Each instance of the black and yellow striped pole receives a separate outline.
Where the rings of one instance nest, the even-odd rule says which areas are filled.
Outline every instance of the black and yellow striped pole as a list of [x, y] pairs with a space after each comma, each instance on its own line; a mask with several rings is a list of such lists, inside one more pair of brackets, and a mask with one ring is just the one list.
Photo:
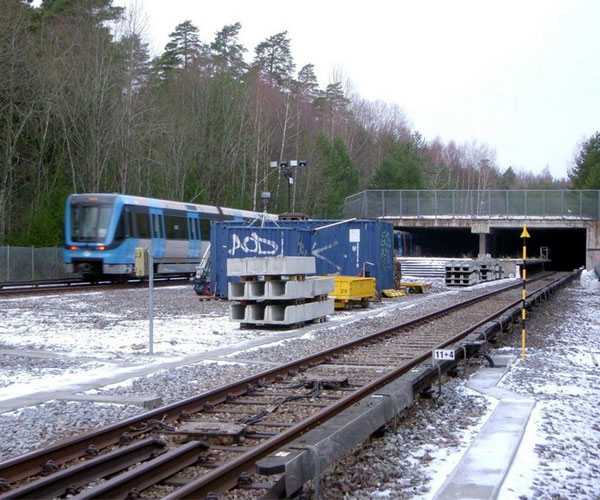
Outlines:
[[526, 341], [526, 271], [527, 248], [526, 241], [530, 236], [527, 230], [526, 224], [523, 224], [523, 230], [521, 234], [523, 245], [523, 253], [522, 258], [523, 262], [522, 267], [522, 316], [521, 320], [522, 330], [522, 362], [525, 363], [526, 357], [525, 355]]

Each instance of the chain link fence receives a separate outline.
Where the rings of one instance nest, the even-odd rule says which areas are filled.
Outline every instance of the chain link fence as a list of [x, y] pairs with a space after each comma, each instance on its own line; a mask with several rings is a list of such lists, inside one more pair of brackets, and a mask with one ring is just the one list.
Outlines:
[[0, 246], [0, 282], [17, 282], [46, 280], [65, 279], [74, 277], [75, 276], [66, 272], [62, 259], [62, 248], [44, 248]]
[[367, 190], [345, 198], [345, 216], [349, 218], [406, 217], [436, 217], [441, 216], [494, 218], [527, 217], [567, 218], [600, 220], [600, 190], [442, 190]]

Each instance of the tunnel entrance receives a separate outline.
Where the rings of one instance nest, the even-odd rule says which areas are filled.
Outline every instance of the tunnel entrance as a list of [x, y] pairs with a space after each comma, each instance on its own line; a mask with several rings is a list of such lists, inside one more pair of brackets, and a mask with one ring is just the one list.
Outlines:
[[[407, 242], [404, 254], [406, 256], [440, 257], [447, 258], [477, 258], [479, 250], [479, 234], [472, 233], [470, 228], [445, 228], [433, 227], [425, 228], [403, 227], [395, 228], [411, 236], [403, 240]], [[550, 262], [546, 267], [547, 270], [572, 270], [586, 264], [586, 230], [582, 228], [528, 228], [530, 236], [527, 242], [528, 258], [535, 258], [540, 257], [540, 248], [547, 248]], [[523, 228], [492, 228], [487, 238], [488, 253], [495, 258], [515, 258], [520, 259], [522, 255], [522, 241], [520, 237]]]
[[[586, 230], [582, 228], [528, 228], [530, 237], [527, 241], [528, 258], [541, 257], [541, 249], [548, 248], [548, 256], [551, 262], [545, 266], [547, 270], [560, 271], [570, 271], [586, 264]], [[489, 247], [491, 255], [501, 258], [505, 257], [522, 258], [522, 241], [520, 237], [522, 229], [493, 229], [489, 239]]]

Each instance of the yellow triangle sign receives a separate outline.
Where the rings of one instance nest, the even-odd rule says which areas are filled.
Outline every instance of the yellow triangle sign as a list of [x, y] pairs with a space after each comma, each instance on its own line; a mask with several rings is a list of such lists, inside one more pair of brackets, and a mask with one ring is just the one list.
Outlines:
[[520, 237], [523, 238], [530, 238], [530, 236], [527, 230], [526, 224], [523, 224], [523, 230]]

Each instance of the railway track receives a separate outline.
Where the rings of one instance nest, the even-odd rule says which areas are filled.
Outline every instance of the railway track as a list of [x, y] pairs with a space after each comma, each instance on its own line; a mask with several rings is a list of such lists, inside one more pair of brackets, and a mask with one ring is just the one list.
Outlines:
[[[80, 278], [74, 278], [72, 279], [27, 281], [19, 282], [0, 282], [0, 296], [11, 296], [35, 294], [62, 293], [85, 290], [90, 291], [111, 288], [134, 288], [143, 286], [147, 286], [147, 281], [139, 279], [131, 279], [124, 282], [106, 281], [91, 282]], [[162, 277], [154, 279], [154, 287], [169, 286], [189, 283], [189, 277], [178, 276], [174, 277]]]
[[[251, 476], [257, 461], [274, 453], [284, 445], [314, 429], [431, 358], [432, 350], [455, 345], [477, 329], [521, 304], [521, 288], [519, 284], [466, 300], [459, 304], [422, 317], [289, 363], [203, 394], [175, 403], [0, 464], [0, 487], [6, 491], [0, 498], [50, 498], [74, 493], [79, 498], [131, 498], [143, 491], [144, 498], [212, 498], [236, 487], [264, 492], [274, 487], [277, 479]], [[530, 293], [555, 285], [564, 275], [543, 276], [527, 285]]]

